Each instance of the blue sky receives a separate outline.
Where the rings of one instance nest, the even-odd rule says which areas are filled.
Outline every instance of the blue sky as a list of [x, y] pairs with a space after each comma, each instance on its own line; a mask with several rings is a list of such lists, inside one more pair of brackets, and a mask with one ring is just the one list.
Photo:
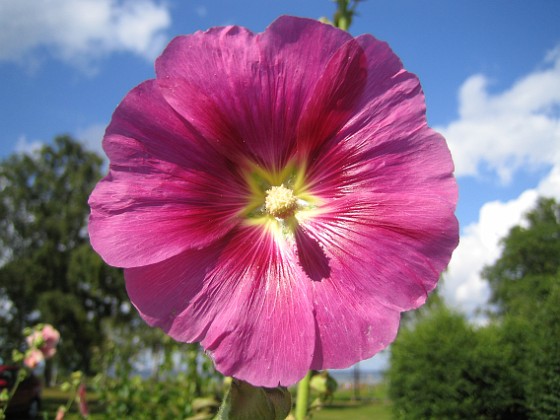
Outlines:
[[[560, 198], [560, 24], [560, 0], [368, 0], [360, 5], [351, 32], [356, 35], [368, 32], [389, 43], [408, 69], [419, 76], [426, 95], [429, 122], [446, 136], [454, 157], [460, 189], [460, 200], [457, 212], [462, 228], [461, 243], [452, 260], [443, 289], [449, 303], [470, 314], [488, 298], [488, 288], [478, 274], [483, 265], [492, 263], [499, 254], [498, 240], [534, 203], [539, 194]], [[15, 151], [28, 151], [62, 133], [71, 133], [98, 151], [102, 133], [116, 105], [133, 86], [153, 76], [153, 60], [172, 37], [217, 25], [238, 24], [259, 32], [281, 13], [309, 17], [332, 16], [335, 4], [328, 0], [34, 0], [0, 0], [0, 157], [4, 158]]]

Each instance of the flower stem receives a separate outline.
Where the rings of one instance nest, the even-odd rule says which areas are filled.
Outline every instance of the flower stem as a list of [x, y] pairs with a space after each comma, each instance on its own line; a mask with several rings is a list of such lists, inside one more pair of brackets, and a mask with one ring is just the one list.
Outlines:
[[343, 30], [348, 31], [349, 28], [356, 13], [356, 9], [358, 4], [361, 0], [336, 0], [337, 6], [333, 22], [336, 27]]
[[25, 378], [26, 375], [24, 370], [19, 368], [16, 374], [16, 380], [9, 393], [8, 397], [6, 401], [3, 401], [3, 405], [0, 409], [0, 419], [4, 419], [6, 415], [5, 414], [6, 411], [8, 407], [8, 404], [15, 394], [20, 384]]
[[296, 404], [295, 411], [295, 420], [304, 420], [306, 417], [308, 409], [309, 393], [310, 387], [311, 371], [308, 371], [305, 377], [298, 383]]

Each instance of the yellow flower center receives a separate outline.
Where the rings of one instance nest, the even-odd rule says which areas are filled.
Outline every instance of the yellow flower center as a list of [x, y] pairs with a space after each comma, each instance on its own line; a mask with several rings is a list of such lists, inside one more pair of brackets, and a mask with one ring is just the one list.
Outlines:
[[256, 164], [247, 163], [245, 177], [248, 191], [246, 204], [239, 213], [247, 225], [259, 225], [281, 237], [292, 237], [298, 224], [312, 217], [320, 211], [321, 202], [320, 198], [311, 193], [306, 185], [305, 166], [299, 165], [294, 162], [290, 162], [280, 170], [268, 170]]
[[293, 215], [297, 207], [297, 199], [291, 189], [284, 187], [284, 184], [279, 186], [273, 186], [266, 191], [265, 206], [266, 212], [274, 217], [284, 219]]

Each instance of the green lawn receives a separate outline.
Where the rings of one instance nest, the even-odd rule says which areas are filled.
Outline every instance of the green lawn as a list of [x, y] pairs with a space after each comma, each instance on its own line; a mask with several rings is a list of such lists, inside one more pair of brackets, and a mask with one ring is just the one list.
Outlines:
[[314, 414], [312, 418], [314, 420], [346, 420], [389, 420], [392, 418], [391, 413], [391, 407], [389, 403], [385, 402], [372, 402], [350, 403], [343, 404], [335, 402], [332, 406], [326, 407]]

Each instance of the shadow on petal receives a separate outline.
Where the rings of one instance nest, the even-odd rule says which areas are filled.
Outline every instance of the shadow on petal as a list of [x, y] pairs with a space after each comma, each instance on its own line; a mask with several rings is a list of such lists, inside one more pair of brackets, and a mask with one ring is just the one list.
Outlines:
[[316, 281], [321, 281], [322, 279], [330, 277], [331, 271], [329, 264], [329, 260], [325, 253], [317, 241], [313, 238], [299, 225], [295, 231], [295, 235], [297, 250], [297, 254], [299, 258], [299, 262], [304, 271], [311, 280]]

